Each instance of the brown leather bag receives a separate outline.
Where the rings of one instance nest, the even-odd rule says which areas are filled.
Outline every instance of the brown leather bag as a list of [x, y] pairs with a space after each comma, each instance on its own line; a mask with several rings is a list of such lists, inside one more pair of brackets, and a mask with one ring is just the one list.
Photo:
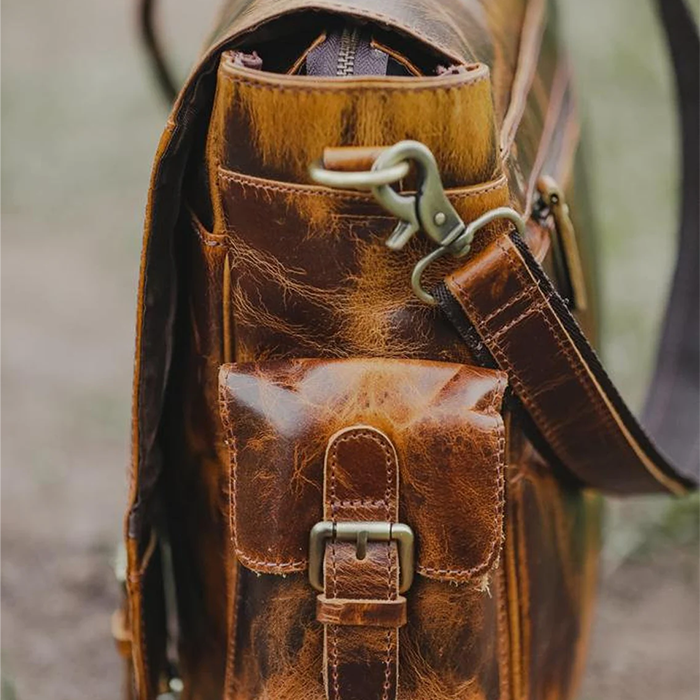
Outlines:
[[[682, 110], [684, 183], [681, 248], [645, 431], [626, 407], [595, 355], [596, 315], [584, 195], [574, 171], [580, 143], [570, 75], [550, 4], [544, 0], [228, 0], [206, 52], [179, 93], [157, 152], [148, 203], [139, 294], [134, 392], [132, 485], [126, 523], [128, 603], [114, 624], [129, 666], [128, 692], [140, 698], [175, 697], [209, 700], [431, 700], [572, 698], [582, 668], [597, 572], [601, 493], [682, 493], [698, 482], [698, 42], [694, 23], [680, 0], [658, 3], [670, 40]], [[167, 89], [175, 87], [157, 50], [154, 62]], [[145, 2], [146, 38], [157, 48]]]

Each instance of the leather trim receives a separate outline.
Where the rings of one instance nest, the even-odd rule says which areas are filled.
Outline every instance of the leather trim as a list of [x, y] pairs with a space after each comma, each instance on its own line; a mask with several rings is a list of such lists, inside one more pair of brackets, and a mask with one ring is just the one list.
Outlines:
[[518, 63], [512, 85], [510, 102], [502, 124], [500, 141], [502, 154], [508, 153], [515, 139], [527, 103], [529, 92], [536, 74], [541, 45], [546, 23], [546, 0], [532, 0], [528, 3], [521, 33]]
[[351, 599], [329, 598], [322, 593], [317, 597], [316, 616], [318, 621], [325, 624], [367, 626], [389, 628], [396, 628], [405, 625], [407, 621], [406, 598], [401, 595], [389, 600], [381, 599], [369, 599], [365, 600]]
[[[224, 52], [218, 72], [217, 89], [208, 144], [210, 178], [215, 192], [216, 166], [259, 177], [292, 182], [309, 182], [308, 165], [319, 158], [327, 146], [347, 146], [372, 147], [392, 144], [409, 133], [432, 149], [440, 166], [443, 183], [448, 187], [476, 184], [492, 179], [499, 171], [497, 136], [489, 71], [485, 64], [469, 64], [460, 72], [424, 77], [368, 76], [326, 78], [304, 75], [283, 75], [244, 68], [236, 64], [233, 52]], [[295, 138], [280, 138], [282, 124]], [[315, 128], [305, 128], [311, 120]]]
[[[324, 565], [324, 592], [319, 621], [324, 622], [324, 672], [329, 700], [359, 700], [363, 698], [395, 698], [398, 691], [398, 629], [400, 620], [394, 607], [393, 624], [387, 628], [379, 616], [374, 624], [366, 624], [373, 615], [384, 616], [389, 608], [375, 605], [372, 601], [377, 599], [406, 608], [399, 600], [399, 566], [396, 542], [367, 542], [366, 557], [359, 559], [354, 544], [328, 541]], [[343, 429], [329, 439], [324, 468], [324, 518], [335, 523], [351, 521], [398, 521], [398, 459], [394, 446], [385, 434], [370, 426], [361, 425]], [[331, 605], [342, 615], [345, 599], [353, 599], [345, 613], [358, 613], [357, 604], [364, 599], [364, 611], [342, 624], [326, 622]]]

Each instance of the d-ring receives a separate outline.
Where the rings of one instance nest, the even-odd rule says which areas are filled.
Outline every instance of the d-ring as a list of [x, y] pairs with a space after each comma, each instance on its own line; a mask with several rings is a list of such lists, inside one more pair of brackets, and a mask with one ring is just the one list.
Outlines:
[[[463, 257], [468, 253], [475, 234], [483, 227], [499, 219], [505, 219], [513, 223], [519, 235], [524, 238], [526, 231], [526, 225], [522, 216], [516, 211], [509, 207], [499, 207], [489, 211], [469, 224], [464, 231], [449, 247], [441, 246], [422, 258], [414, 267], [411, 277], [411, 285], [416, 296], [425, 303], [431, 305], [437, 305], [435, 298], [422, 287], [422, 276], [429, 265], [444, 255], [450, 253], [455, 257]], [[453, 248], [461, 251], [456, 255], [452, 252]]]

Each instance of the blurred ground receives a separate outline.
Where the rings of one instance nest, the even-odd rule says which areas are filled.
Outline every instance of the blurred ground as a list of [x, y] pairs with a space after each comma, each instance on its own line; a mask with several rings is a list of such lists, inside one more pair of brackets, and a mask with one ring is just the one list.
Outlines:
[[[73, 700], [117, 697], [121, 673], [109, 633], [109, 615], [117, 600], [110, 566], [125, 499], [135, 292], [142, 216], [150, 164], [165, 116], [149, 81], [135, 39], [133, 16], [126, 4], [107, 0], [4, 0], [2, 30], [3, 337], [2, 372], [2, 664], [3, 698]], [[605, 352], [615, 376], [639, 403], [653, 350], [648, 338], [657, 327], [674, 248], [672, 233], [675, 184], [669, 78], [647, 3], [636, 0], [566, 0], [564, 17], [578, 69], [583, 109], [588, 114], [592, 147], [590, 161], [600, 223], [607, 311]], [[610, 506], [600, 604], [582, 698], [589, 700], [659, 699], [686, 700], [698, 698], [698, 502], [644, 499]], [[215, 1], [169, 0], [167, 32], [185, 70], [213, 16]]]

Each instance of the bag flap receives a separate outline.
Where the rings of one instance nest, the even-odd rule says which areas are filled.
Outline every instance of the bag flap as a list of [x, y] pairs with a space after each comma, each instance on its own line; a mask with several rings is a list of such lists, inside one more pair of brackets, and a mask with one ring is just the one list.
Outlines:
[[505, 373], [457, 364], [407, 360], [356, 359], [350, 360], [304, 360], [223, 366], [220, 375], [221, 411], [229, 449], [229, 516], [237, 557], [247, 567], [259, 573], [282, 574], [306, 570], [309, 532], [323, 517], [323, 469], [325, 452], [330, 438], [344, 428], [362, 423], [385, 433], [396, 448], [399, 464], [400, 520], [413, 528], [416, 537], [417, 573], [440, 580], [465, 581], [482, 577], [496, 563], [502, 538], [505, 433], [500, 409], [506, 382]]

